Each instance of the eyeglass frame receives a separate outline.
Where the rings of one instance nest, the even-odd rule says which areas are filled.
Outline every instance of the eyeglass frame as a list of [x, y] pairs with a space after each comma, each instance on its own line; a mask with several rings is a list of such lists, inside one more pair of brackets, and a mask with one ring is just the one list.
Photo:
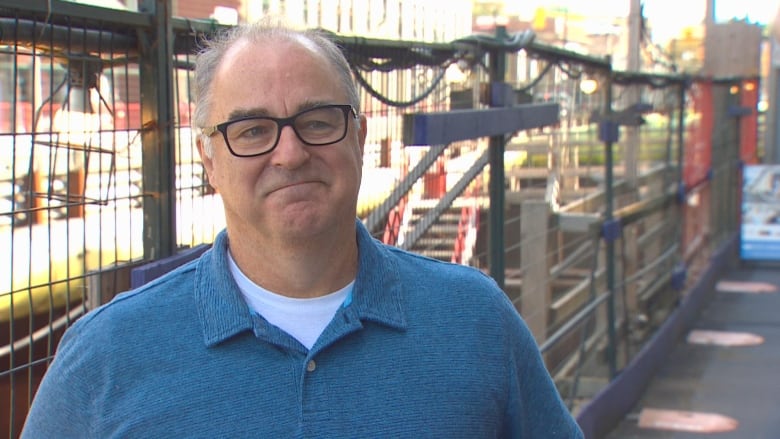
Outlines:
[[[272, 152], [278, 145], [284, 127], [290, 126], [297, 138], [303, 143], [308, 146], [325, 146], [334, 144], [339, 142], [346, 138], [349, 128], [349, 113], [352, 113], [354, 120], [359, 118], [357, 111], [351, 104], [326, 104], [305, 109], [289, 117], [279, 118], [268, 116], [247, 116], [229, 120], [212, 126], [205, 127], [201, 129], [201, 134], [207, 137], [211, 137], [218, 132], [220, 132], [230, 153], [235, 156], [244, 158], [255, 157]], [[241, 122], [248, 120], [268, 120], [272, 121], [276, 124], [277, 128], [276, 138], [272, 146], [267, 150], [259, 153], [249, 154], [240, 154], [235, 152], [232, 148], [228, 139], [227, 129], [230, 124]], [[297, 118], [303, 114], [320, 109], [327, 109], [330, 108], [337, 108], [343, 111], [344, 119], [344, 133], [336, 140], [323, 143], [310, 143], [303, 139], [295, 127], [294, 123]]]

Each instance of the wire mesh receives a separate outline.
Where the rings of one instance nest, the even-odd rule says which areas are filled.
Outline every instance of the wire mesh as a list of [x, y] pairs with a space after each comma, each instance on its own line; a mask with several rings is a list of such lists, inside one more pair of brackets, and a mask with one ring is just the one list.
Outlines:
[[[507, 205], [504, 220], [507, 294], [535, 332], [550, 368], [573, 404], [580, 396], [578, 378], [609, 375], [598, 355], [611, 324], [622, 328], [620, 364], [625, 364], [682, 293], [671, 287], [676, 268], [702, 258], [736, 228], [737, 213], [733, 122], [720, 102], [729, 100], [732, 84], [695, 83], [683, 104], [680, 78], [622, 75], [597, 59], [534, 45], [520, 48], [521, 34], [499, 45], [510, 56], [506, 77], [516, 103], [558, 102], [559, 124], [505, 135], [503, 143]], [[145, 98], [143, 44], [148, 25], [117, 19], [83, 18], [41, 14], [19, 9], [2, 9], [0, 59], [0, 152], [3, 158], [0, 179], [0, 258], [7, 271], [0, 271], [0, 391], [9, 398], [0, 410], [1, 430], [17, 436], [37, 385], [65, 328], [75, 319], [129, 287], [130, 269], [156, 258], [144, 248], [142, 233], [159, 218], [146, 218], [143, 206], [161, 195], [143, 187], [151, 175], [144, 162], [144, 135], [154, 128], [145, 117], [154, 103]], [[470, 24], [410, 20], [427, 2], [407, 2], [385, 10], [385, 16], [363, 15], [345, 7], [334, 12], [289, 6], [301, 24], [334, 30], [360, 84], [361, 105], [368, 127], [358, 214], [377, 238], [424, 255], [487, 270], [491, 265], [489, 247], [489, 167], [484, 161], [490, 139], [476, 138], [450, 144], [407, 147], [403, 142], [403, 115], [490, 107], [491, 70], [486, 37], [460, 38]], [[199, 160], [190, 123], [192, 65], [198, 37], [217, 29], [213, 23], [183, 22], [175, 27], [170, 91], [175, 103], [173, 125], [175, 244], [178, 250], [209, 242], [224, 226], [219, 196], [211, 189]], [[609, 181], [605, 161], [608, 146], [600, 129], [605, 121], [619, 121], [621, 137], [612, 146], [615, 179]], [[615, 232], [604, 227], [609, 202], [620, 226]], [[684, 138], [706, 143], [718, 139], [710, 159], [700, 160], [706, 149]], [[607, 298], [615, 298], [617, 322], [606, 319]], [[348, 37], [362, 32], [390, 38], [382, 41]], [[615, 260], [609, 260], [605, 248], [611, 244], [617, 248]], [[528, 217], [533, 202], [545, 214]], [[608, 203], [604, 195], [608, 184], [616, 190]], [[263, 13], [282, 6], [280, 2], [268, 2]], [[615, 268], [614, 283], [608, 279], [607, 266]], [[677, 197], [681, 185], [695, 189]], [[571, 215], [578, 226], [563, 225]], [[712, 193], [729, 196], [714, 200]]]

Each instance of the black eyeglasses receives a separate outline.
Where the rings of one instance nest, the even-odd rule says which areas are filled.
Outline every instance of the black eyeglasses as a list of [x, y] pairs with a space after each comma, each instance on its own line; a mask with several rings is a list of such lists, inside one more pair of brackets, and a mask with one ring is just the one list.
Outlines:
[[348, 129], [348, 119], [350, 114], [357, 119], [357, 113], [351, 105], [334, 105], [320, 106], [308, 109], [286, 118], [262, 117], [251, 116], [232, 120], [202, 129], [202, 133], [207, 136], [211, 136], [218, 131], [222, 133], [229, 151], [234, 155], [240, 157], [253, 157], [271, 152], [278, 144], [282, 129], [286, 126], [290, 126], [298, 138], [305, 144], [311, 146], [320, 146], [333, 144], [345, 139]]

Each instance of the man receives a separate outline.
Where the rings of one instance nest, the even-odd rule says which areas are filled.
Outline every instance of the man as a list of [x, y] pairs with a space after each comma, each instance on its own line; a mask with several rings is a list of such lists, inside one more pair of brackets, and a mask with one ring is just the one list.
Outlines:
[[199, 101], [193, 122], [203, 130], [197, 143], [211, 183], [222, 196], [227, 227], [204, 256], [137, 290], [122, 295], [76, 322], [63, 338], [57, 354], [37, 394], [23, 433], [24, 437], [420, 438], [578, 438], [582, 434], [560, 399], [530, 333], [505, 295], [493, 281], [475, 269], [434, 261], [375, 242], [355, 216], [366, 127], [348, 65], [338, 48], [316, 32], [297, 33], [279, 26], [240, 26], [210, 42], [197, 59], [196, 80]]

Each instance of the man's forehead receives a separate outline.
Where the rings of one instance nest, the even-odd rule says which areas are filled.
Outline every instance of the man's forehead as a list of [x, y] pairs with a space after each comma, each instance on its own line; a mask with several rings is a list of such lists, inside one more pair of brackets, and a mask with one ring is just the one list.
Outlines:
[[292, 35], [268, 35], [256, 37], [246, 36], [236, 41], [227, 51], [226, 57], [247, 51], [253, 53], [260, 54], [279, 53], [287, 55], [291, 55], [290, 51], [299, 52], [295, 55], [308, 55], [323, 62], [324, 64], [328, 64], [326, 57], [321, 52], [321, 48], [310, 39], [302, 35], [294, 34]]
[[315, 43], [304, 37], [299, 37], [295, 39], [291, 37], [267, 37], [255, 40], [246, 37], [235, 42], [227, 51], [221, 61], [216, 74], [219, 79], [233, 78], [235, 73], [241, 71], [249, 71], [275, 73], [286, 76], [303, 69], [313, 75], [316, 71], [334, 78], [338, 77], [335, 67]]
[[[216, 117], [227, 120], [250, 116], [269, 116], [278, 117], [287, 116], [315, 106], [329, 104], [343, 104], [348, 100], [333, 66], [313, 42], [306, 38], [271, 37], [256, 41], [246, 37], [238, 41], [229, 49], [218, 68], [215, 91], [219, 92], [228, 91], [235, 94], [237, 89], [243, 90], [237, 99], [221, 99], [216, 102]], [[283, 90], [287, 90], [282, 99], [279, 94]]]

